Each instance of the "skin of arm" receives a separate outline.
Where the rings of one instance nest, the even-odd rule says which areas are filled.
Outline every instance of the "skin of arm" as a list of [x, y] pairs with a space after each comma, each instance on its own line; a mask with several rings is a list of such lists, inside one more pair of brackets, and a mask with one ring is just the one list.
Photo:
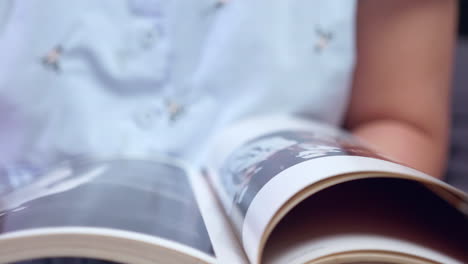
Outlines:
[[358, 6], [357, 31], [357, 59], [350, 104], [345, 125], [351, 132], [369, 143], [379, 152], [395, 160], [439, 178], [443, 177], [446, 161], [450, 119], [450, 91], [457, 16], [457, 2], [453, 0], [360, 0]]

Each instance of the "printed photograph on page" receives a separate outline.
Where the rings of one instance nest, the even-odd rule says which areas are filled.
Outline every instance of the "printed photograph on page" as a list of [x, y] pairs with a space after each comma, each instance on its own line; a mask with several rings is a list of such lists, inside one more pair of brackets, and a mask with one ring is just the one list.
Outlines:
[[50, 227], [101, 227], [141, 233], [169, 240], [201, 251], [214, 257], [212, 246], [203, 220], [194, 196], [189, 177], [184, 169], [175, 165], [159, 162], [139, 160], [112, 160], [95, 162], [75, 162], [42, 180], [44, 184], [37, 184], [28, 190], [28, 197], [11, 197], [2, 204], [3, 208], [0, 212], [0, 234], [27, 229]]
[[280, 131], [256, 138], [248, 142], [236, 150], [231, 154], [223, 165], [219, 175], [221, 184], [228, 196], [232, 199], [231, 216], [233, 218], [235, 226], [240, 230], [246, 213], [252, 201], [261, 188], [271, 179], [281, 172], [295, 165], [308, 160], [330, 156], [345, 155], [371, 157], [375, 158], [384, 159], [384, 158], [365, 147], [359, 144], [352, 138], [346, 135], [334, 136], [330, 136], [307, 131]]

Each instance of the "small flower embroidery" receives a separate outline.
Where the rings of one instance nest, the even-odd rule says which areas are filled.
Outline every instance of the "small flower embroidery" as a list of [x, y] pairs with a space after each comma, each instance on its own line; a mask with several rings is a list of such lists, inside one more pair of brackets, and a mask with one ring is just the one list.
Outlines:
[[212, 0], [212, 2], [207, 8], [203, 8], [202, 12], [200, 13], [204, 16], [210, 16], [214, 14], [215, 14], [227, 4], [229, 0]]
[[228, 0], [217, 0], [215, 4], [215, 8], [217, 9], [222, 7], [227, 4]]
[[147, 50], [153, 47], [158, 40], [164, 35], [164, 31], [161, 25], [160, 24], [156, 24], [151, 28], [144, 33], [141, 42], [141, 47], [146, 50]]
[[142, 39], [141, 43], [141, 47], [146, 50], [147, 50], [153, 47], [155, 42], [156, 36], [155, 32], [149, 31], [145, 33], [143, 38]]
[[166, 107], [167, 111], [169, 114], [169, 120], [172, 122], [178, 121], [176, 120], [179, 119], [181, 115], [183, 115], [185, 111], [185, 107], [184, 106], [173, 101], [167, 101], [166, 103]]
[[60, 58], [63, 52], [63, 50], [62, 46], [58, 45], [47, 53], [41, 60], [43, 65], [48, 68], [52, 69], [53, 71], [58, 72], [60, 71], [60, 63], [59, 65]]
[[316, 29], [316, 34], [318, 37], [318, 38], [314, 46], [315, 51], [318, 53], [322, 52], [322, 51], [328, 47], [330, 43], [333, 38], [333, 33], [329, 31], [325, 31], [319, 28]]

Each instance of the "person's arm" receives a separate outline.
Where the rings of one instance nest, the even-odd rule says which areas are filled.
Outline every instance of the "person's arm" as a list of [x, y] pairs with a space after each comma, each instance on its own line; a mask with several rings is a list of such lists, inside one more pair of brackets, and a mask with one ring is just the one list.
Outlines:
[[436, 177], [441, 178], [445, 168], [450, 117], [450, 90], [452, 70], [452, 55], [455, 37], [457, 6], [455, 0], [360, 0], [358, 6], [357, 35], [357, 62], [350, 105], [345, 126], [354, 134], [374, 145], [375, 149], [392, 158]]

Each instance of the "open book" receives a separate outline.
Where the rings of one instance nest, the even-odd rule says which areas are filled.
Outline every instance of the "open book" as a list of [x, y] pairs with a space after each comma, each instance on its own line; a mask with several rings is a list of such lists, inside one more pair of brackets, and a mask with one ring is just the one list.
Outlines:
[[412, 263], [468, 263], [468, 198], [467, 194], [416, 170], [395, 163], [373, 152], [349, 135], [320, 124], [293, 118], [277, 116], [246, 120], [222, 131], [214, 140], [205, 165], [200, 169], [169, 158], [116, 157], [112, 158], [92, 157], [77, 158], [58, 165], [29, 185], [9, 192], [0, 197], [0, 263], [13, 263], [24, 260], [54, 257], [78, 257], [139, 264], [160, 263]]

